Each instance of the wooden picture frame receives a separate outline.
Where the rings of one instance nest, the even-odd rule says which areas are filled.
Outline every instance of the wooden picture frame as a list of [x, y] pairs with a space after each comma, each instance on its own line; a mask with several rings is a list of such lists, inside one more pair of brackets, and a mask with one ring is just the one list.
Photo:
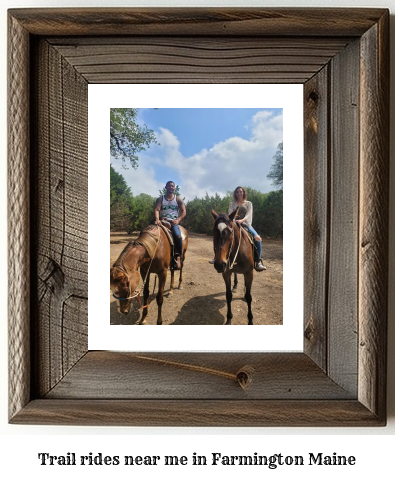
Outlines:
[[[172, 426], [383, 426], [386, 422], [386, 360], [389, 128], [389, 13], [387, 9], [192, 9], [13, 9], [9, 13], [9, 421], [18, 424]], [[87, 84], [92, 83], [304, 83], [305, 176], [304, 353], [127, 353], [87, 350], [87, 178]]]

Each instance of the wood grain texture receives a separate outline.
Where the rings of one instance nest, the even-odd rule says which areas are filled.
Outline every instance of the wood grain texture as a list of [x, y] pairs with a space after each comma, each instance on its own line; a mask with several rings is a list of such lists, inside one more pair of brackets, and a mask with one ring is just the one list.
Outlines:
[[[385, 397], [388, 204], [388, 10], [377, 9], [163, 9], [26, 9], [10, 11], [9, 87], [10, 253], [10, 285], [27, 289], [10, 294], [10, 423], [30, 423], [95, 425], [308, 426], [379, 426], [385, 424]], [[306, 273], [313, 276], [305, 278], [305, 349], [303, 354], [127, 354], [87, 351], [87, 83], [105, 81], [124, 82], [305, 82], [306, 208]], [[31, 261], [31, 280], [17, 274]]]
[[370, 113], [361, 117], [360, 148], [361, 153], [360, 166], [360, 183], [361, 198], [360, 203], [359, 268], [359, 400], [374, 413], [381, 417], [385, 416], [386, 364], [387, 343], [386, 338], [388, 287], [388, 221], [389, 179], [389, 48], [388, 40], [389, 32], [389, 14], [383, 16], [377, 24], [362, 36], [361, 43], [361, 110]]
[[[46, 398], [109, 399], [149, 399], [153, 397], [160, 399], [216, 399], [220, 400], [239, 399], [262, 399], [301, 400], [326, 398], [339, 399], [347, 399], [356, 398], [334, 382], [304, 354], [292, 354], [270, 353], [261, 354], [241, 353], [191, 353], [122, 353], [89, 351], [74, 367], [46, 396]], [[248, 377], [248, 387], [240, 386], [239, 377], [244, 372]]]
[[34, 352], [36, 376], [35, 391], [40, 396], [54, 386], [87, 350], [88, 233], [87, 229], [88, 217], [88, 169], [88, 154], [86, 129], [87, 121], [87, 83], [44, 39], [36, 44], [36, 98], [33, 134], [37, 141], [35, 152], [35, 183], [34, 201], [38, 220], [35, 224], [34, 233], [36, 239], [35, 247], [38, 275], [36, 295], [36, 341], [39, 345]]
[[305, 207], [304, 218], [304, 350], [323, 370], [327, 371], [327, 316], [328, 300], [327, 293], [328, 271], [328, 254], [329, 232], [328, 221], [330, 210], [330, 191], [329, 187], [330, 165], [329, 157], [330, 153], [330, 140], [328, 128], [328, 124], [330, 109], [330, 66], [326, 66], [307, 82], [304, 87], [304, 203]]
[[178, 36], [190, 35], [205, 36], [209, 35], [222, 36], [256, 36], [261, 37], [285, 35], [290, 36], [323, 36], [334, 37], [348, 35], [359, 36], [374, 25], [385, 9], [315, 8], [185, 8], [77, 8], [49, 9], [13, 9], [8, 11], [29, 31], [36, 35], [63, 35], [68, 36], [83, 35], [139, 35], [148, 36], [155, 35]]
[[30, 396], [30, 286], [29, 278], [30, 266], [30, 205], [29, 146], [30, 142], [29, 125], [29, 76], [27, 67], [29, 60], [29, 35], [20, 24], [13, 19], [9, 17], [8, 28], [8, 53], [9, 57], [8, 70], [8, 135], [9, 139], [8, 148], [8, 259], [8, 301], [9, 313], [8, 320], [9, 342], [8, 350], [9, 364], [9, 416], [11, 417], [28, 403]]
[[331, 70], [331, 95], [330, 168], [330, 198], [329, 237], [328, 252], [329, 256], [328, 285], [328, 315], [327, 319], [329, 336], [328, 343], [328, 372], [338, 384], [353, 393], [357, 394], [357, 339], [358, 289], [358, 223], [359, 208], [358, 201], [359, 192], [358, 177], [359, 149], [358, 145], [359, 113], [359, 41], [352, 42], [333, 59]]
[[385, 425], [384, 421], [380, 421], [356, 400], [283, 400], [229, 400], [225, 401], [211, 400], [66, 400], [32, 400], [10, 423], [58, 425], [107, 426], [150, 426], [154, 427], [174, 425], [181, 427], [193, 426], [206, 427], [261, 427], [265, 426], [288, 427], [307, 427], [312, 426], [333, 427], [364, 427]]
[[189, 37], [185, 38], [151, 37], [120, 37], [116, 39], [89, 37], [64, 40], [56, 38], [50, 40], [52, 46], [90, 83], [138, 83], [199, 82], [222, 83], [239, 82], [304, 83], [323, 67], [343, 48], [352, 40], [348, 38], [340, 38], [329, 42], [325, 39], [318, 38], [311, 41], [283, 38], [269, 39], [263, 42], [259, 39], [249, 38], [211, 38]]

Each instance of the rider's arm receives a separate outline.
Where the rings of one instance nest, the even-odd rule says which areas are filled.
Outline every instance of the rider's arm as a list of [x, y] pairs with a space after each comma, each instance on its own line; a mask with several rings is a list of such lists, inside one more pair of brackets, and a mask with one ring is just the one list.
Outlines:
[[251, 225], [252, 223], [253, 211], [253, 207], [251, 202], [250, 201], [246, 201], [247, 211], [243, 221], [247, 223], [247, 225]]
[[[236, 203], [232, 201], [229, 206], [228, 211], [228, 215], [230, 215], [233, 211], [237, 209], [237, 207], [238, 207]], [[244, 222], [245, 220], [245, 218], [241, 219], [235, 219], [236, 223], [240, 224]]]
[[160, 214], [162, 199], [162, 197], [159, 197], [156, 201], [154, 209], [154, 213], [155, 223], [158, 224], [160, 223]]
[[177, 197], [177, 202], [179, 207], [179, 211], [180, 213], [177, 222], [178, 225], [186, 215], [186, 209], [185, 205], [183, 201], [180, 197]]

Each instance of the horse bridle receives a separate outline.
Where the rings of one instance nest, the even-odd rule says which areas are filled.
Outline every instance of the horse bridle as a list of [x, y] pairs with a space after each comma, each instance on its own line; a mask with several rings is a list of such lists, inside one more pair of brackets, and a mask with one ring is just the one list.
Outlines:
[[[136, 289], [132, 295], [131, 291], [131, 287], [130, 282], [129, 275], [127, 271], [123, 266], [124, 265], [120, 265], [113, 267], [124, 273], [128, 279], [129, 287], [129, 297], [122, 298], [120, 297], [115, 296], [115, 294], [112, 294], [113, 298], [117, 300], [130, 300], [136, 297], [139, 305], [139, 309], [144, 308], [148, 306], [148, 304], [142, 307], [141, 304], [141, 300], [140, 298], [141, 294], [140, 289]], [[156, 253], [157, 248], [160, 241], [160, 236], [159, 234], [158, 239], [153, 256], [151, 259], [146, 275], [144, 281], [143, 279], [142, 289], [144, 289], [145, 283], [148, 277], [151, 266]], [[155, 279], [155, 283], [156, 285], [156, 277]], [[154, 291], [155, 289], [155, 285], [154, 286]]]
[[130, 292], [131, 288], [129, 276], [125, 268], [121, 266], [115, 266], [114, 268], [118, 269], [119, 270], [126, 275], [129, 285], [129, 297], [124, 297], [126, 298], [120, 297], [118, 297], [114, 294], [112, 294], [113, 298], [117, 300], [130, 300], [137, 297], [139, 302], [141, 301], [139, 299], [141, 294], [139, 289], [136, 289], [133, 294]]
[[[235, 256], [231, 265], [230, 264], [230, 257], [232, 252], [235, 239], [234, 226], [237, 224], [233, 222], [233, 227], [231, 228], [232, 234], [232, 240], [226, 259], [226, 268], [230, 270], [232, 270], [236, 260], [240, 246], [241, 240], [241, 226], [240, 229], [240, 235], [239, 242]], [[223, 245], [219, 246], [222, 247], [222, 246]]]

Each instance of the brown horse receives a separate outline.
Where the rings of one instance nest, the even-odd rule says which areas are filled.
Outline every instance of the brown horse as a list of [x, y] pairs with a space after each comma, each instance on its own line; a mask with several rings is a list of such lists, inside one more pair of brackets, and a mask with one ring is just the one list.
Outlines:
[[237, 215], [238, 208], [229, 215], [223, 213], [218, 215], [213, 209], [211, 214], [215, 220], [213, 230], [213, 240], [215, 260], [214, 266], [218, 273], [222, 273], [226, 288], [227, 312], [227, 320], [226, 325], [231, 325], [231, 320], [233, 316], [231, 309], [232, 296], [231, 283], [232, 273], [244, 275], [245, 287], [245, 297], [248, 307], [248, 325], [253, 325], [253, 317], [251, 309], [251, 288], [253, 280], [254, 262], [254, 257], [253, 248], [244, 229], [235, 223], [234, 220]]
[[[110, 286], [114, 297], [118, 302], [118, 311], [126, 316], [129, 312], [133, 298], [141, 299], [138, 287], [140, 281], [139, 268], [143, 282], [143, 290], [144, 304], [142, 317], [138, 324], [144, 324], [148, 313], [149, 282], [151, 273], [157, 274], [159, 279], [158, 292], [156, 298], [158, 309], [157, 325], [162, 325], [162, 314], [163, 294], [168, 270], [171, 263], [171, 246], [162, 227], [157, 225], [150, 225], [142, 231], [138, 239], [126, 246], [110, 270]], [[182, 289], [182, 274], [186, 251], [188, 246], [188, 235], [185, 229], [180, 226], [183, 238], [183, 253], [181, 259], [181, 265], [178, 288]], [[173, 294], [174, 286], [174, 270], [171, 268], [171, 282], [169, 294]]]

